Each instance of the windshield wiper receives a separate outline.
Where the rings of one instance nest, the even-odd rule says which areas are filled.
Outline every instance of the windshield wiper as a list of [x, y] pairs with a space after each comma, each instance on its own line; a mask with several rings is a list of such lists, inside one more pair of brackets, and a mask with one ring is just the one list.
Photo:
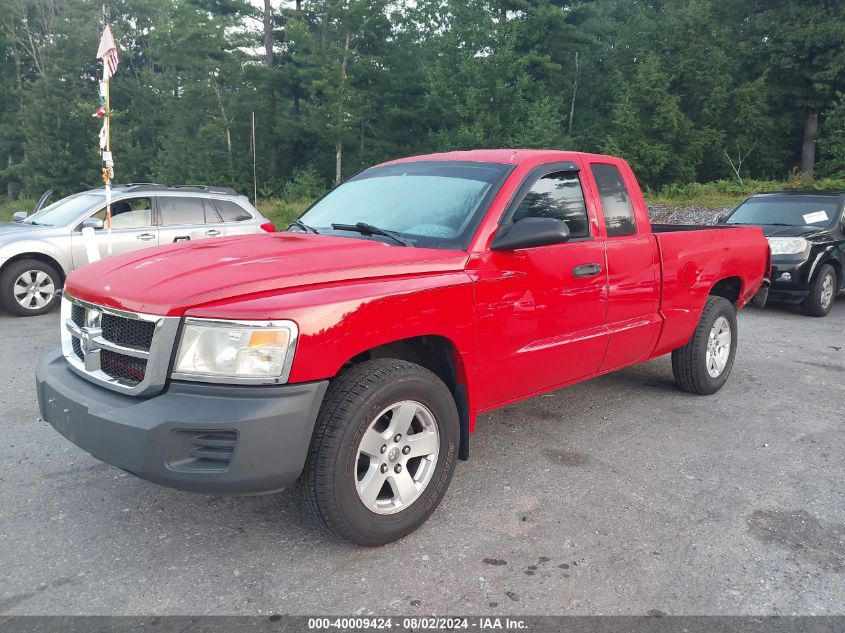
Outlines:
[[301, 221], [302, 220], [297, 219], [290, 223], [287, 228], [288, 230], [292, 227], [295, 226], [302, 229], [306, 233], [320, 234], [318, 230], [308, 225]]
[[336, 230], [354, 231], [366, 235], [379, 235], [388, 237], [394, 240], [398, 243], [404, 246], [413, 247], [412, 243], [395, 232], [388, 230], [363, 222], [358, 222], [355, 224], [342, 224], [334, 223], [330, 226]]

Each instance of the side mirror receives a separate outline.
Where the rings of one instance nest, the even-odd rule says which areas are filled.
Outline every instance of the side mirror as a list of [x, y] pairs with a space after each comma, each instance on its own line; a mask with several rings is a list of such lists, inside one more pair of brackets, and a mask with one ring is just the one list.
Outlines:
[[21, 222], [28, 217], [28, 213], [25, 211], [18, 211], [13, 214], [13, 222]]
[[721, 214], [717, 216], [716, 221], [717, 224], [724, 224], [728, 218], [729, 214]]
[[80, 228], [91, 228], [96, 230], [100, 230], [104, 227], [104, 223], [102, 219], [94, 217], [90, 217], [83, 221]]
[[508, 251], [563, 243], [569, 240], [570, 232], [566, 223], [561, 220], [552, 218], [528, 217], [509, 225], [501, 226], [491, 245], [491, 249], [495, 251]]

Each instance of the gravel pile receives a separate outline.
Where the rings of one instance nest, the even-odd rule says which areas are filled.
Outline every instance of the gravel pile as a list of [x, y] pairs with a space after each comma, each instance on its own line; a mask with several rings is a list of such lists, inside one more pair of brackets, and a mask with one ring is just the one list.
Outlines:
[[709, 208], [694, 206], [683, 206], [649, 205], [648, 209], [652, 222], [656, 223], [679, 224], [712, 224], [716, 223], [716, 219], [719, 215], [727, 213], [732, 210], [732, 207], [720, 208]]

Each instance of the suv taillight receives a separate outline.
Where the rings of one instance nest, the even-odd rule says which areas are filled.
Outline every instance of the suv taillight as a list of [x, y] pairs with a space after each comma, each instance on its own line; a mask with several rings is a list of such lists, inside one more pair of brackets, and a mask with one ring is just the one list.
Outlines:
[[276, 228], [274, 224], [273, 223], [268, 221], [268, 222], [261, 224], [260, 227], [263, 230], [267, 232], [276, 232]]

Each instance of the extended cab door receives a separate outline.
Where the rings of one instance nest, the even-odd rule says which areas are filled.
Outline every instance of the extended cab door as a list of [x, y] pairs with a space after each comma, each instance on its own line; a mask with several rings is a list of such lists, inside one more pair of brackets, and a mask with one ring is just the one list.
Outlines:
[[[144, 248], [158, 245], [158, 229], [154, 224], [151, 197], [139, 196], [113, 201], [111, 207], [112, 222], [111, 241], [111, 253], [117, 255]], [[87, 254], [80, 223], [74, 230], [71, 237], [73, 264], [75, 268], [88, 263]], [[105, 227], [95, 231], [99, 251], [102, 258], [107, 257], [109, 240], [108, 231]], [[90, 216], [101, 220], [106, 224], [106, 209], [104, 206]]]
[[162, 245], [176, 242], [189, 241], [226, 236], [226, 228], [210, 201], [197, 196], [176, 196], [158, 195], [157, 204], [159, 223], [159, 241]]
[[591, 375], [598, 370], [607, 345], [605, 322], [607, 281], [605, 267], [604, 244], [595, 234], [594, 209], [589, 215], [576, 163], [545, 166], [532, 172], [518, 190], [501, 223], [518, 222], [527, 217], [553, 217], [565, 220], [572, 237], [565, 243], [506, 252], [488, 252], [481, 255], [475, 272], [477, 323], [479, 350], [478, 407], [483, 410]]
[[652, 349], [660, 330], [661, 320], [659, 315], [660, 285], [659, 255], [644, 202], [633, 174], [624, 162], [607, 157], [589, 161], [589, 169], [596, 189], [595, 193], [602, 211], [608, 282], [607, 327], [610, 335], [606, 354], [601, 366], [602, 371], [620, 367], [643, 359]]

